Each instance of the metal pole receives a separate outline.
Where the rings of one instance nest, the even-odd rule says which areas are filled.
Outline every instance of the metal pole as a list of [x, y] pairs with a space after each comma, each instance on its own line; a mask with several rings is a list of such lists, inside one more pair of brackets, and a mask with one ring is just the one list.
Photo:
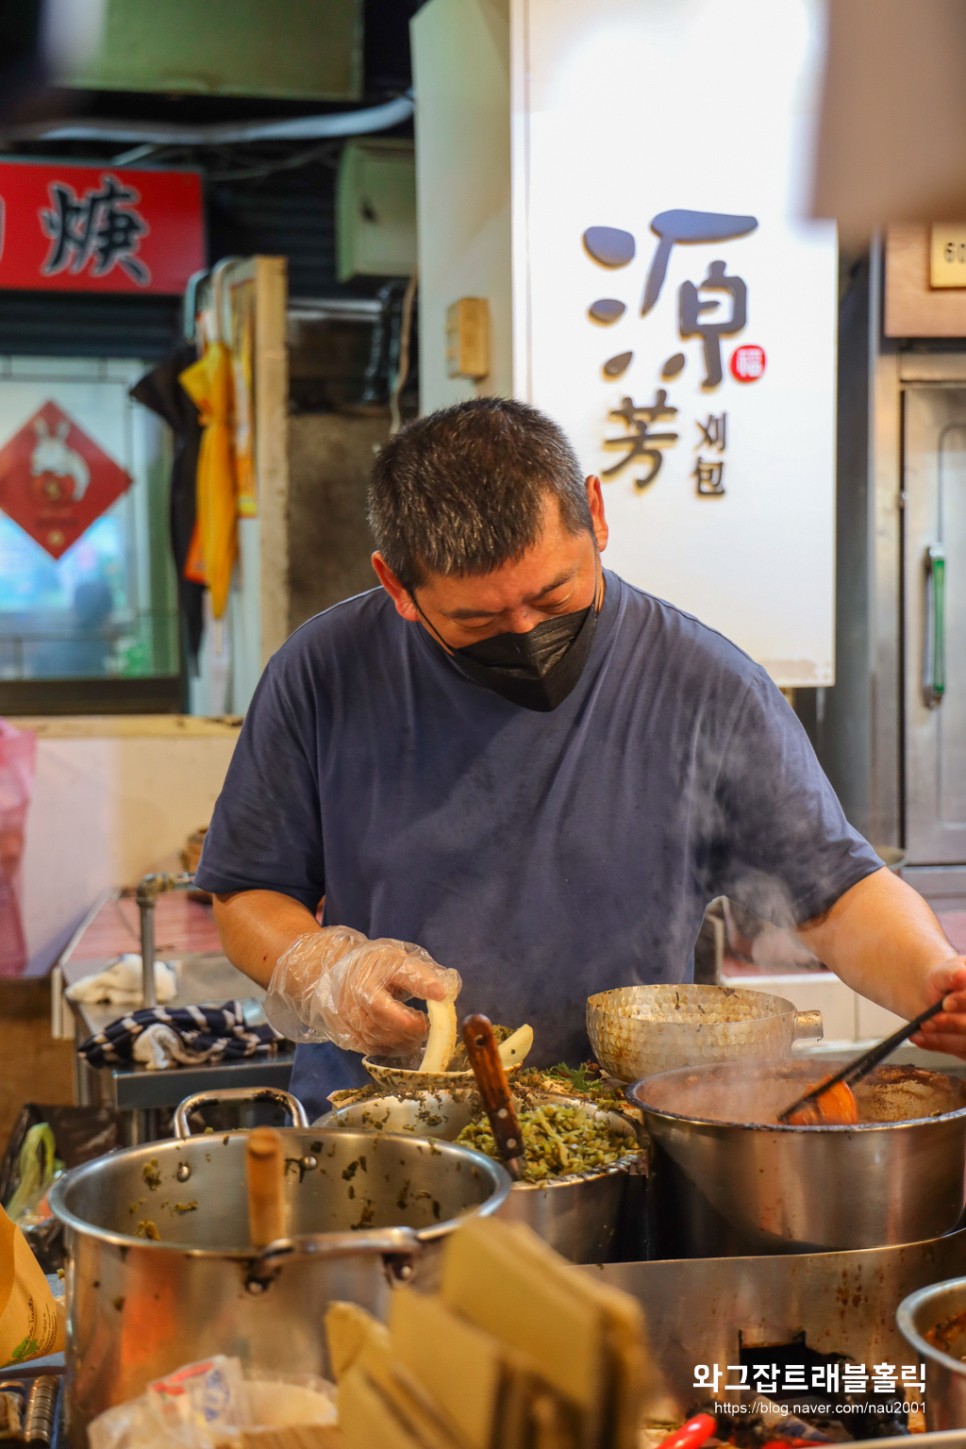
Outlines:
[[154, 967], [155, 961], [155, 935], [154, 896], [139, 900], [142, 967], [142, 989], [143, 1007], [153, 1007], [157, 1005], [156, 983]]
[[157, 897], [165, 891], [190, 889], [194, 879], [193, 872], [173, 875], [162, 873], [150, 874], [142, 878], [137, 888], [136, 899], [140, 916], [140, 925], [142, 968], [142, 997], [144, 1007], [157, 1006], [156, 982], [154, 969], [156, 948], [154, 908]]

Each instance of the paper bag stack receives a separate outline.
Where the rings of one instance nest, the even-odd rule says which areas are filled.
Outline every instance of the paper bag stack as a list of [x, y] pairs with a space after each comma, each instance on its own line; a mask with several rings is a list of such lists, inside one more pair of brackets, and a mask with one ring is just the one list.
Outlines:
[[467, 1221], [446, 1241], [440, 1293], [431, 1296], [403, 1287], [391, 1295], [388, 1327], [352, 1304], [334, 1303], [326, 1315], [326, 1332], [338, 1391], [339, 1423], [346, 1449], [534, 1449], [632, 1449], [637, 1441], [643, 1382], [642, 1320], [639, 1305], [627, 1295], [576, 1272], [524, 1225], [479, 1218]]

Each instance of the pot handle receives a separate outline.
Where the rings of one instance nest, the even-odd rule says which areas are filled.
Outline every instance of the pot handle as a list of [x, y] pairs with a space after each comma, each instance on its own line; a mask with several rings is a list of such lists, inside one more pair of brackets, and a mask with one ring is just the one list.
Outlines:
[[225, 1088], [220, 1091], [202, 1091], [185, 1098], [175, 1109], [173, 1120], [174, 1134], [179, 1139], [186, 1139], [192, 1136], [189, 1118], [191, 1113], [202, 1105], [213, 1104], [273, 1101], [285, 1107], [296, 1127], [305, 1128], [309, 1126], [307, 1115], [300, 1101], [289, 1093], [279, 1088], [269, 1087], [245, 1088]]
[[822, 1011], [817, 1009], [802, 1011], [796, 1011], [793, 1026], [793, 1041], [808, 1038], [821, 1039], [824, 1034]]
[[394, 1280], [408, 1282], [414, 1277], [417, 1263], [422, 1251], [422, 1244], [415, 1229], [401, 1226], [370, 1230], [298, 1235], [293, 1237], [277, 1239], [268, 1245], [252, 1260], [246, 1282], [247, 1291], [254, 1293], [265, 1291], [285, 1262], [312, 1258], [330, 1261], [355, 1256], [382, 1256], [388, 1274]]

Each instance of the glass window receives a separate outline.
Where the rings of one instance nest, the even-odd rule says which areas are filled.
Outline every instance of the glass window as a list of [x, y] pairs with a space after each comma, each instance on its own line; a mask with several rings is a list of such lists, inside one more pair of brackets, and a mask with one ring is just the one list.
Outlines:
[[1, 713], [180, 708], [181, 690], [175, 577], [168, 539], [170, 433], [156, 416], [130, 399], [127, 392], [149, 365], [134, 359], [0, 357], [0, 677]]

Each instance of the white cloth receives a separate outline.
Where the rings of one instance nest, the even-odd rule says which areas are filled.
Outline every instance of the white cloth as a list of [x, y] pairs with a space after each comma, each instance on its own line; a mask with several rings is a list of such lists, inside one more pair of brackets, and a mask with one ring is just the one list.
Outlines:
[[[140, 1005], [143, 1000], [142, 956], [137, 953], [127, 953], [118, 957], [114, 963], [102, 972], [83, 978], [66, 988], [64, 995], [70, 1000], [91, 1003], [101, 1002], [122, 1005]], [[157, 1003], [169, 1002], [177, 992], [177, 976], [174, 967], [162, 961], [156, 961], [154, 967]]]
[[152, 1070], [162, 1070], [178, 1064], [189, 1065], [208, 1060], [210, 1053], [205, 1051], [194, 1051], [184, 1043], [176, 1031], [161, 1022], [145, 1029], [136, 1039], [133, 1046], [133, 1060]]

